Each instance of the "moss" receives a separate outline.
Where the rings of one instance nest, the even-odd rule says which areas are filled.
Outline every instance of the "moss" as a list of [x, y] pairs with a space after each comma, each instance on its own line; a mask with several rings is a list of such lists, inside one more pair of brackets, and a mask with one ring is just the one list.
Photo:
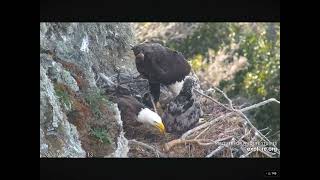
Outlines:
[[100, 142], [104, 144], [111, 144], [111, 141], [108, 134], [106, 129], [102, 128], [90, 128], [90, 132], [89, 134], [94, 137], [98, 139], [99, 141]]
[[102, 95], [101, 91], [97, 90], [95, 91], [89, 92], [89, 93], [85, 95], [85, 99], [87, 103], [88, 103], [90, 107], [92, 112], [96, 118], [100, 119], [102, 116], [103, 115], [102, 112], [103, 107], [107, 106], [106, 105], [110, 106], [111, 104], [111, 103], [107, 98], [106, 96]]
[[54, 83], [54, 88], [55, 92], [59, 99], [60, 103], [61, 103], [67, 106], [68, 107], [72, 107], [72, 102], [69, 94], [67, 89], [64, 85], [60, 83], [56, 83], [55, 85]]

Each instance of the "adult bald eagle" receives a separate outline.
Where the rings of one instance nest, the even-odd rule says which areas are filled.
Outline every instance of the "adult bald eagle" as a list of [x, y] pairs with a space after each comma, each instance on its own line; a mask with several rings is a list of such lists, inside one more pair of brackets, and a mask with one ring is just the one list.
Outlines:
[[176, 97], [179, 94], [182, 88], [185, 77], [190, 73], [191, 68], [187, 61], [181, 53], [168, 48], [163, 46], [158, 43], [150, 43], [146, 42], [135, 46], [132, 49], [136, 58], [135, 60], [137, 69], [141, 76], [149, 81], [150, 91], [156, 104], [159, 109], [161, 107], [158, 103], [160, 95], [160, 84], [166, 85]]
[[200, 89], [200, 85], [196, 78], [188, 75], [185, 79], [183, 87], [179, 95], [168, 104], [166, 108], [162, 117], [166, 128], [167, 132], [172, 133], [179, 135], [193, 128], [199, 121], [199, 119], [203, 114], [200, 103], [200, 99], [199, 95], [193, 92], [193, 89]]
[[[131, 137], [135, 136], [140, 133], [145, 133], [146, 129], [140, 130], [144, 132], [139, 132], [139, 127], [142, 125], [152, 126], [156, 128], [160, 131], [160, 133], [164, 134], [165, 130], [165, 128], [159, 115], [143, 105], [138, 100], [131, 96], [125, 95], [121, 95], [117, 101], [119, 110], [120, 110], [123, 123], [123, 127], [126, 134], [127, 135]], [[146, 127], [141, 127], [144, 128]]]

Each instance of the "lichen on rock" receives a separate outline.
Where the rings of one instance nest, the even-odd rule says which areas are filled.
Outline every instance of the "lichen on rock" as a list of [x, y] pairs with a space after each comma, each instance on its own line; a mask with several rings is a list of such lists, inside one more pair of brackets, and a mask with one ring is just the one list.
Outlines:
[[[108, 97], [101, 93], [101, 88], [96, 82], [98, 73], [102, 73], [108, 76], [114, 75], [118, 71], [126, 73], [132, 73], [136, 72], [133, 55], [130, 48], [130, 44], [134, 44], [134, 38], [131, 25], [127, 23], [40, 23], [40, 157], [86, 157], [88, 154], [97, 157], [106, 157], [112, 154], [116, 157], [126, 157], [127, 151], [127, 141], [121, 129], [121, 124], [118, 123], [119, 117], [110, 115], [113, 113], [117, 114], [116, 107], [107, 101]], [[95, 128], [104, 129], [111, 143], [102, 143], [89, 131]], [[91, 101], [85, 98], [93, 92], [96, 94]], [[94, 116], [95, 112], [102, 116]]]

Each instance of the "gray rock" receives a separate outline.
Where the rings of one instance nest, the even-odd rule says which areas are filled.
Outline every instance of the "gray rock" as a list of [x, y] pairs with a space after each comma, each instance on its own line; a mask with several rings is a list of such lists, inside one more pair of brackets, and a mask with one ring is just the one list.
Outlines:
[[[65, 86], [77, 96], [81, 96], [87, 92], [94, 90], [100, 90], [100, 86], [96, 82], [99, 73], [103, 73], [107, 76], [113, 76], [119, 71], [123, 73], [133, 74], [137, 73], [135, 66], [134, 57], [130, 45], [135, 43], [131, 25], [128, 23], [40, 23], [40, 157], [85, 157], [86, 153], [81, 143], [78, 127], [69, 122], [67, 114], [72, 108], [68, 107], [61, 103], [55, 91], [54, 84], [59, 83]], [[120, 131], [116, 138], [112, 137], [117, 140], [112, 146], [114, 153], [106, 153], [105, 156], [115, 156], [126, 157], [127, 149], [128, 148], [126, 140], [123, 136], [123, 131]], [[113, 123], [117, 117], [110, 116], [110, 123]], [[120, 124], [114, 124], [117, 126], [121, 129]]]
[[40, 157], [85, 157], [85, 151], [81, 147], [81, 143], [79, 140], [79, 136], [76, 127], [68, 122], [65, 115], [62, 111], [60, 106], [61, 106], [55, 94], [54, 88], [43, 67], [40, 65]]

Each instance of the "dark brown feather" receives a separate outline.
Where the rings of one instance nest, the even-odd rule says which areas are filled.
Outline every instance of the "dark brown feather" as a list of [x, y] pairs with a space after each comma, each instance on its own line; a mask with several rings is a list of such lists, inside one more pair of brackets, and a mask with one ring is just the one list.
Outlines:
[[[174, 83], [177, 81], [181, 81], [184, 77], [190, 73], [191, 68], [190, 66], [182, 54], [178, 52], [171, 49], [165, 47], [157, 43], [142, 43], [132, 48], [136, 57], [136, 64], [138, 72], [148, 78], [149, 81], [155, 83], [161, 83], [167, 85]], [[143, 60], [141, 60], [141, 52], [143, 55]]]

